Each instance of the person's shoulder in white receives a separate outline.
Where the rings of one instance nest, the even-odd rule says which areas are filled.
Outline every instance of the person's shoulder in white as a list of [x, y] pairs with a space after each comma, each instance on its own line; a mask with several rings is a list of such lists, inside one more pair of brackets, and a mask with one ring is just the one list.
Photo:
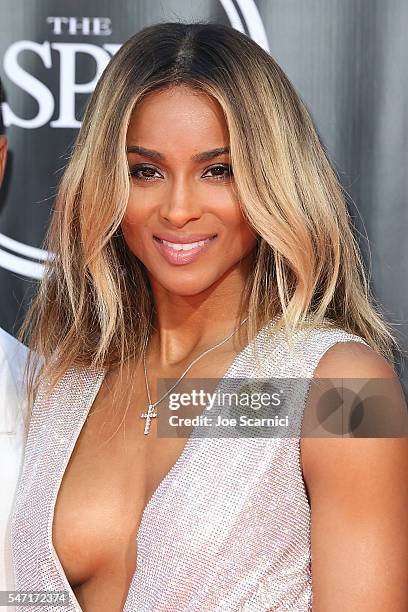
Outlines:
[[23, 383], [23, 374], [28, 352], [28, 348], [0, 327], [0, 467], [0, 552], [0, 590], [14, 590], [14, 579], [9, 540], [10, 518], [23, 460], [26, 435], [24, 424], [24, 419], [26, 411], [26, 402], [25, 387]]

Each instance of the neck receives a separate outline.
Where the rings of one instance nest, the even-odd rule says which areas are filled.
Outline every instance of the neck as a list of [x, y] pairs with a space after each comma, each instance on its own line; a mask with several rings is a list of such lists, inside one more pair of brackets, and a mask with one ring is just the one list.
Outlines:
[[155, 308], [150, 335], [148, 350], [149, 355], [160, 368], [172, 367], [181, 364], [200, 353], [220, 342], [238, 328], [240, 329], [219, 349], [230, 350], [233, 346], [239, 351], [241, 331], [245, 331], [247, 323], [241, 324], [248, 315], [246, 305], [241, 302], [246, 278], [237, 273], [224, 280], [211, 286], [209, 290], [196, 295], [184, 296], [173, 294], [152, 282], [151, 284], [154, 298]]

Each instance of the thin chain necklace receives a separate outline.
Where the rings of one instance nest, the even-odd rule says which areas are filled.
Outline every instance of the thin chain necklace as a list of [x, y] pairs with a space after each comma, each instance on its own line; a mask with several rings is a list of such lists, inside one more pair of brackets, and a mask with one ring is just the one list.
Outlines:
[[[157, 413], [154, 411], [154, 407], [164, 399], [184, 377], [194, 364], [202, 357], [211, 351], [214, 350], [229, 340], [245, 322], [248, 318], [247, 316], [233, 332], [220, 342], [206, 350], [193, 360], [176, 382], [160, 399], [153, 403], [152, 404], [150, 393], [147, 374], [146, 359], [146, 350], [149, 333], [146, 337], [143, 349], [143, 360], [145, 380], [148, 399], [148, 411], [141, 414], [141, 417], [146, 419], [144, 430], [144, 434], [148, 434], [150, 429], [150, 425], [152, 418], [156, 417]], [[152, 316], [150, 317], [149, 330], [151, 324]]]

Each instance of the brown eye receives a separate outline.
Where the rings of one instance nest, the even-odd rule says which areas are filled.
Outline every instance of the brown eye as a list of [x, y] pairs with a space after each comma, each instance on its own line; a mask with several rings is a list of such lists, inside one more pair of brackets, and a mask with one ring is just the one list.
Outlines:
[[130, 168], [129, 171], [129, 175], [137, 180], [144, 181], [149, 181], [155, 178], [154, 174], [158, 171], [154, 167], [146, 165], [138, 165]]
[[213, 173], [211, 177], [217, 180], [227, 180], [231, 178], [233, 174], [231, 165], [227, 164], [219, 164], [208, 168], [206, 172], [211, 172]]

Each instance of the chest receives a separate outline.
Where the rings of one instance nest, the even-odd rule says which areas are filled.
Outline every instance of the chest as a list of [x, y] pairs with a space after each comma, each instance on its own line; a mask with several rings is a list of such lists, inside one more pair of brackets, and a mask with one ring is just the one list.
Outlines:
[[[285, 600], [283, 583], [275, 601], [273, 586], [278, 576], [286, 575], [289, 592], [297, 580], [300, 584], [299, 589], [309, 593], [309, 508], [299, 467], [299, 446], [296, 439], [197, 439], [190, 446], [185, 439], [156, 438], [154, 418], [149, 436], [143, 436], [144, 421], [139, 414], [147, 409], [147, 397], [137, 391], [145, 388], [143, 378], [137, 377], [127, 413], [120, 398], [114, 401], [99, 374], [74, 371], [65, 379], [49, 404], [40, 401], [27, 444], [25, 461], [12, 521], [12, 545], [17, 588], [23, 590], [68, 590], [71, 585], [82, 608], [129, 612], [138, 609], [186, 609], [194, 603], [194, 609], [211, 609], [215, 601], [225, 604], [223, 609], [242, 609], [243, 602], [251, 600], [252, 609], [261, 609], [256, 595], [264, 586], [269, 609]], [[243, 354], [228, 371], [228, 376], [247, 377], [252, 373], [252, 362]], [[202, 377], [220, 377], [231, 360], [230, 356], [217, 372], [200, 370]], [[264, 362], [277, 370], [277, 361], [269, 358]], [[79, 610], [74, 601], [69, 611]]]
[[[144, 435], [145, 420], [140, 416], [147, 411], [148, 401], [143, 373], [141, 367], [133, 372], [131, 384], [118, 385], [115, 378], [105, 379], [91, 407], [77, 438], [59, 486], [52, 521], [52, 542], [70, 585], [79, 590], [93, 588], [100, 593], [108, 575], [112, 593], [112, 581], [118, 580], [118, 595], [126, 593], [129, 584], [125, 577], [131, 577], [135, 571], [138, 559], [137, 542], [144, 511], [165, 477], [171, 477], [173, 468], [183, 452], [187, 442], [187, 433], [182, 438], [157, 436], [157, 418], [151, 420], [149, 435]], [[151, 400], [155, 401], [159, 398], [153, 390]], [[155, 409], [157, 414], [164, 405], [160, 403]]]
[[[18, 497], [14, 519], [14, 552], [18, 587], [66, 589], [70, 583], [82, 609], [135, 610], [147, 604], [152, 610], [176, 601], [180, 610], [196, 601], [199, 609], [210, 609], [213, 602], [228, 597], [226, 609], [237, 609], [248, 595], [245, 587], [248, 575], [253, 575], [259, 585], [262, 576], [273, 576], [287, 550], [297, 551], [286, 570], [300, 576], [307, 571], [304, 560], [308, 552], [308, 512], [299, 478], [296, 440], [238, 439], [202, 439], [180, 440], [156, 439], [167, 442], [167, 464], [163, 463], [163, 448], [148, 447], [144, 437], [130, 428], [131, 420], [126, 421], [126, 437], [121, 433], [102, 445], [99, 436], [101, 426], [109, 433], [102, 407], [97, 398], [91, 417], [79, 430], [81, 423], [75, 416], [74, 400], [92, 402], [92, 391], [82, 400], [71, 391], [70, 411], [56, 413], [58, 426], [50, 431], [40, 423], [27, 445], [27, 462]], [[59, 560], [51, 549], [51, 525], [53, 544]], [[150, 449], [156, 461], [148, 460]], [[299, 541], [305, 549], [299, 554]], [[109, 424], [115, 432], [117, 422]], [[76, 442], [71, 455], [69, 445]], [[45, 478], [50, 486], [44, 488]]]

